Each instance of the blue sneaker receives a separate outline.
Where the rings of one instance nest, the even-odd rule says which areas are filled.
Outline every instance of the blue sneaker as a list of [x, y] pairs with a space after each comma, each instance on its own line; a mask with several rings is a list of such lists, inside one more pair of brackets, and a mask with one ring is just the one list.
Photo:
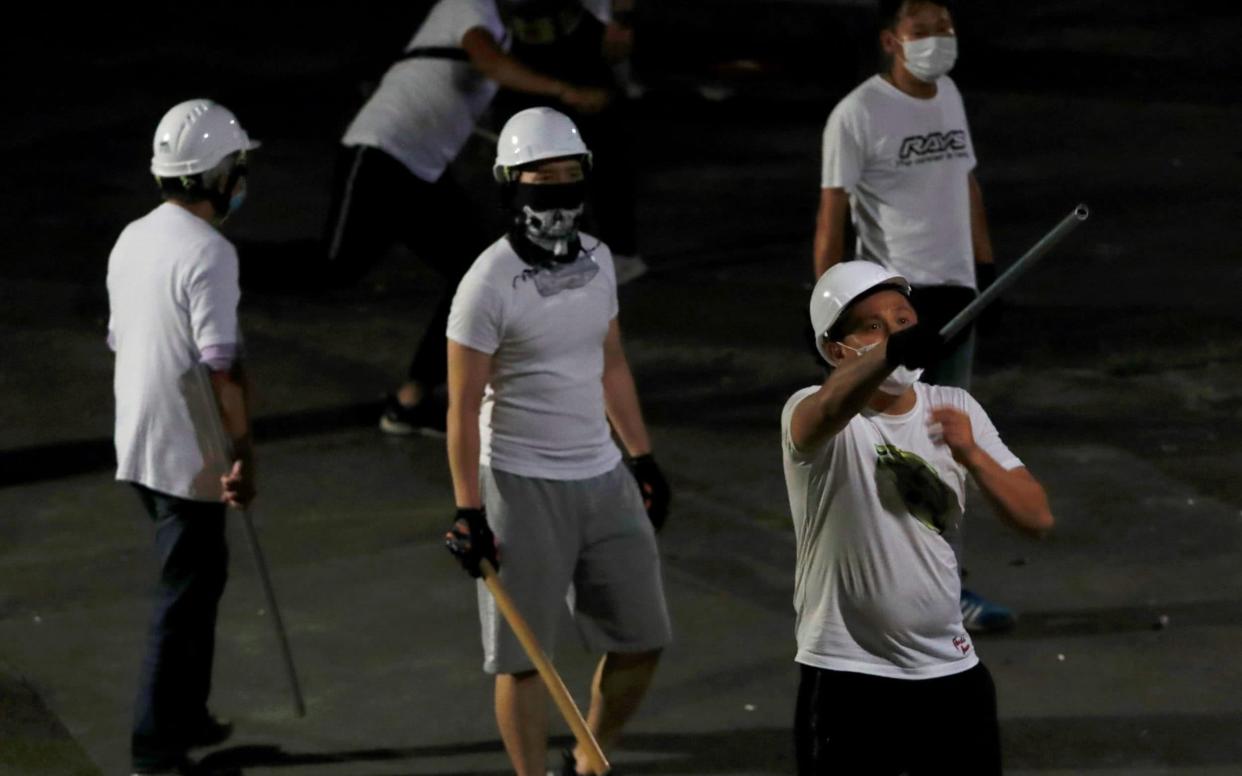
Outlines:
[[1009, 608], [988, 600], [965, 588], [962, 588], [960, 602], [964, 626], [970, 633], [995, 633], [1010, 630], [1016, 623], [1016, 616]]

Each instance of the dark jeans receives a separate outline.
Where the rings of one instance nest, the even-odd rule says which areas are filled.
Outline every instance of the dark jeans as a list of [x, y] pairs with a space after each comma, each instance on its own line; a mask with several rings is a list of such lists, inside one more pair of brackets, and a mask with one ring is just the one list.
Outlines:
[[155, 525], [155, 549], [160, 566], [145, 656], [142, 663], [135, 706], [131, 746], [134, 767], [160, 767], [183, 757], [206, 718], [211, 682], [217, 608], [227, 580], [228, 551], [225, 536], [225, 505], [185, 500], [135, 485], [138, 495]]
[[378, 148], [343, 147], [338, 160], [334, 198], [325, 236], [328, 282], [334, 285], [355, 283], [395, 244], [402, 243], [443, 278], [446, 287], [411, 361], [407, 376], [430, 391], [445, 383], [447, 374], [446, 333], [449, 311], [458, 283], [478, 255], [499, 235], [482, 234], [473, 204], [446, 174], [432, 184], [413, 175], [403, 164]]
[[987, 669], [981, 663], [966, 671], [937, 679], [911, 680], [881, 677], [802, 666], [795, 721], [795, 745], [799, 776], [938, 776], [942, 774], [989, 776], [1002, 773], [995, 686]]

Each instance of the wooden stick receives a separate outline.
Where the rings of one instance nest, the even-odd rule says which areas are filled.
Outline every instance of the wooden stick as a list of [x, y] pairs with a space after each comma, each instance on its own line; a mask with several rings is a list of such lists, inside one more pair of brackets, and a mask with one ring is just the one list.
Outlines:
[[602, 776], [609, 771], [610, 766], [599, 745], [574, 702], [560, 676], [540, 646], [535, 635], [499, 579], [497, 571], [489, 561], [484, 559], [479, 562], [484, 581], [497, 603], [498, 607], [534, 665], [562, 716], [570, 727], [578, 744], [586, 754], [588, 766], [596, 776]]

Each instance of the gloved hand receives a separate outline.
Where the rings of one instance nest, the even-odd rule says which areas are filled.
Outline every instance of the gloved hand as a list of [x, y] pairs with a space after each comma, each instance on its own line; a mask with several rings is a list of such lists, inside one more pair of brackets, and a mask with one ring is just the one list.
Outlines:
[[458, 508], [452, 528], [445, 534], [445, 546], [457, 559], [468, 573], [475, 578], [481, 577], [480, 560], [487, 559], [498, 571], [500, 566], [495, 536], [488, 525], [484, 510], [480, 508]]
[[650, 453], [627, 459], [626, 463], [631, 473], [636, 479], [650, 521], [656, 531], [660, 531], [667, 517], [671, 496], [671, 489], [652, 455]]
[[891, 367], [904, 366], [914, 369], [927, 367], [935, 363], [943, 351], [944, 343], [938, 332], [929, 326], [921, 324], [915, 325], [895, 332], [888, 337], [886, 353], [886, 361]]

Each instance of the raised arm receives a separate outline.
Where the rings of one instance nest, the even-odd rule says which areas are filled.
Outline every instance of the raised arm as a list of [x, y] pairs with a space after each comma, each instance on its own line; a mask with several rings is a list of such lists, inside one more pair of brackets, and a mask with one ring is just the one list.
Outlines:
[[887, 376], [899, 365], [914, 368], [924, 367], [933, 360], [942, 345], [938, 333], [926, 326], [917, 324], [893, 333], [870, 350], [857, 357], [845, 359], [834, 368], [818, 391], [801, 401], [795, 409], [791, 421], [791, 438], [796, 448], [805, 453], [811, 452], [844, 428], [864, 407]]

